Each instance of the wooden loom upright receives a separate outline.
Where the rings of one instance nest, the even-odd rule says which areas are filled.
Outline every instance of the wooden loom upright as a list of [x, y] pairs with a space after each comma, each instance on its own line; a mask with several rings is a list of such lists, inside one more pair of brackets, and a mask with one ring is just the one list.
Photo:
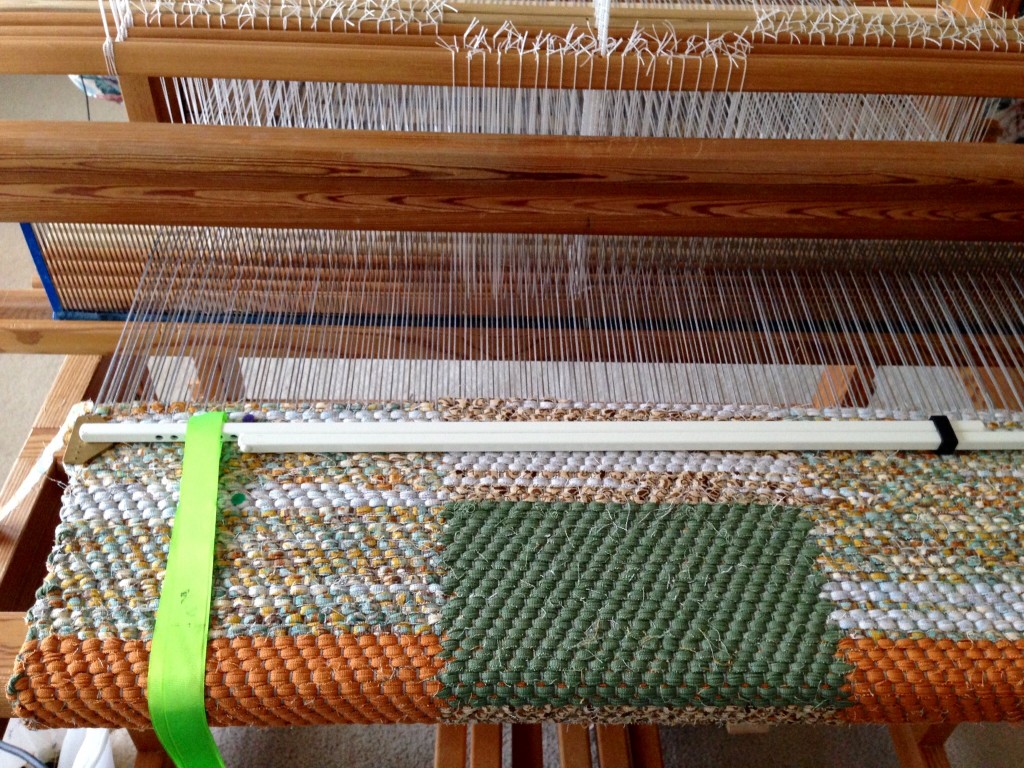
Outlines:
[[[255, 30], [236, 23], [220, 29], [148, 27], [140, 21], [112, 49], [131, 125], [63, 125], [40, 123], [0, 124], [0, 216], [3, 220], [368, 229], [383, 220], [393, 229], [569, 233], [1019, 240], [1024, 229], [1024, 155], [1019, 145], [960, 145], [954, 153], [938, 145], [870, 142], [677, 140], [359, 133], [170, 125], [160, 79], [174, 76], [379, 82], [441, 85], [532, 85], [490, 57], [480, 66], [453, 66], [454, 55], [427, 36], [377, 34], [374, 28], [346, 34], [296, 29], [279, 20]], [[976, 50], [856, 45], [820, 46], [756, 38], [746, 60], [745, 90], [885, 92], [1024, 98], [1024, 53], [982, 45]], [[0, 293], [0, 351], [69, 355], [0, 498], [8, 499], [62, 423], [70, 405], [94, 395], [122, 330], [119, 323], [102, 320], [54, 320], [42, 288]], [[104, 29], [93, 2], [0, 5], [0, 72], [7, 74], [105, 74]], [[60, 462], [0, 526], [0, 626], [7, 669], [22, 638], [22, 615], [40, 578], [59, 503]], [[602, 766], [659, 764], [656, 730], [601, 726], [597, 734]], [[946, 766], [942, 745], [952, 726], [890, 726], [901, 766]], [[465, 17], [523, 18], [522, 26], [586, 24], [586, 9], [456, 5]], [[871, 384], [861, 361], [837, 360], [822, 380], [823, 398], [857, 404]], [[741, 29], [744, 12], [665, 13], [678, 30]], [[473, 726], [469, 755], [472, 766], [500, 765], [500, 726]], [[466, 727], [441, 726], [438, 733], [436, 765], [462, 766], [466, 755]], [[560, 727], [562, 765], [589, 765], [589, 743], [583, 728]], [[593, 62], [592, 83], [644, 78], [634, 63], [612, 57]], [[513, 729], [514, 764], [538, 765], [539, 732], [529, 725]], [[236, 362], [212, 350], [199, 363], [200, 376], [224, 379]], [[140, 767], [166, 764], [152, 735], [136, 733]], [[466, 30], [460, 16], [448, 15], [437, 31], [451, 37]], [[997, 398], [1008, 382], [989, 380], [988, 395]], [[555, 86], [576, 87], [577, 79], [566, 72]], [[702, 87], [701, 75], [691, 73], [687, 87]], [[245, 337], [243, 324], [230, 332]]]

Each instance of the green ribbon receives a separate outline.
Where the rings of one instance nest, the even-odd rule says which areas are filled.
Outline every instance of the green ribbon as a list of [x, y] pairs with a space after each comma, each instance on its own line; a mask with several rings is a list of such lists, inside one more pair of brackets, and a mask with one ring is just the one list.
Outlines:
[[209, 727], [205, 710], [205, 674], [211, 597], [223, 426], [226, 416], [222, 411], [192, 416], [187, 423], [179, 496], [153, 636], [148, 675], [148, 706], [154, 729], [162, 745], [178, 768], [225, 768]]

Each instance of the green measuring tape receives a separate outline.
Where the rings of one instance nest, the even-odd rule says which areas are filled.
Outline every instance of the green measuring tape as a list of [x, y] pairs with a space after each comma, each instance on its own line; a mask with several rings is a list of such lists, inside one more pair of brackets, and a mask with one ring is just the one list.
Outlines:
[[205, 673], [212, 584], [223, 424], [227, 418], [223, 411], [194, 415], [187, 423], [179, 496], [153, 636], [148, 675], [148, 706], [154, 729], [162, 745], [178, 768], [224, 768], [224, 763], [212, 736], [205, 713]]

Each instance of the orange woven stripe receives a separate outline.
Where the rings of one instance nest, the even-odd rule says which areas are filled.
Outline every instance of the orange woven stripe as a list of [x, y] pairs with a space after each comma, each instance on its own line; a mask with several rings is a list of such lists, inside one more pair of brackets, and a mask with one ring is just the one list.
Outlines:
[[[390, 634], [219, 639], [210, 643], [207, 661], [207, 712], [212, 726], [247, 725], [271, 726], [342, 723], [435, 722], [439, 719], [436, 675], [441, 666], [439, 637], [432, 635], [411, 636]], [[150, 643], [115, 639], [86, 641], [50, 636], [40, 641], [26, 642], [14, 673], [21, 676], [15, 683], [17, 715], [50, 727], [150, 727], [145, 692]]]
[[1024, 641], [951, 640], [947, 639], [844, 639], [839, 642], [839, 654], [855, 667], [849, 678], [854, 706], [841, 710], [841, 717], [850, 722], [909, 722], [1024, 721]]

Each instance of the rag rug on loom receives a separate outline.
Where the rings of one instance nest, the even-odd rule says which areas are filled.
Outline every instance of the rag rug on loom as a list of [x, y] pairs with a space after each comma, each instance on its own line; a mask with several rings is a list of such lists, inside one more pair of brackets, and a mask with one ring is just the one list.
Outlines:
[[[555, 720], [618, 723], [1020, 721], [1024, 712], [1024, 468], [1015, 452], [957, 454], [845, 452], [602, 452], [402, 454], [242, 454], [228, 444], [222, 457], [218, 530], [207, 664], [207, 714], [212, 725]], [[28, 616], [28, 635], [7, 690], [18, 716], [45, 727], [149, 727], [146, 691], [148, 656], [180, 481], [180, 445], [117, 445], [84, 466], [72, 468], [46, 579]], [[236, 420], [620, 419], [638, 422], [687, 417], [669, 406], [444, 400], [440, 403], [265, 406], [250, 403], [229, 415]], [[187, 412], [158, 408], [109, 413], [110, 418], [185, 419]]]

